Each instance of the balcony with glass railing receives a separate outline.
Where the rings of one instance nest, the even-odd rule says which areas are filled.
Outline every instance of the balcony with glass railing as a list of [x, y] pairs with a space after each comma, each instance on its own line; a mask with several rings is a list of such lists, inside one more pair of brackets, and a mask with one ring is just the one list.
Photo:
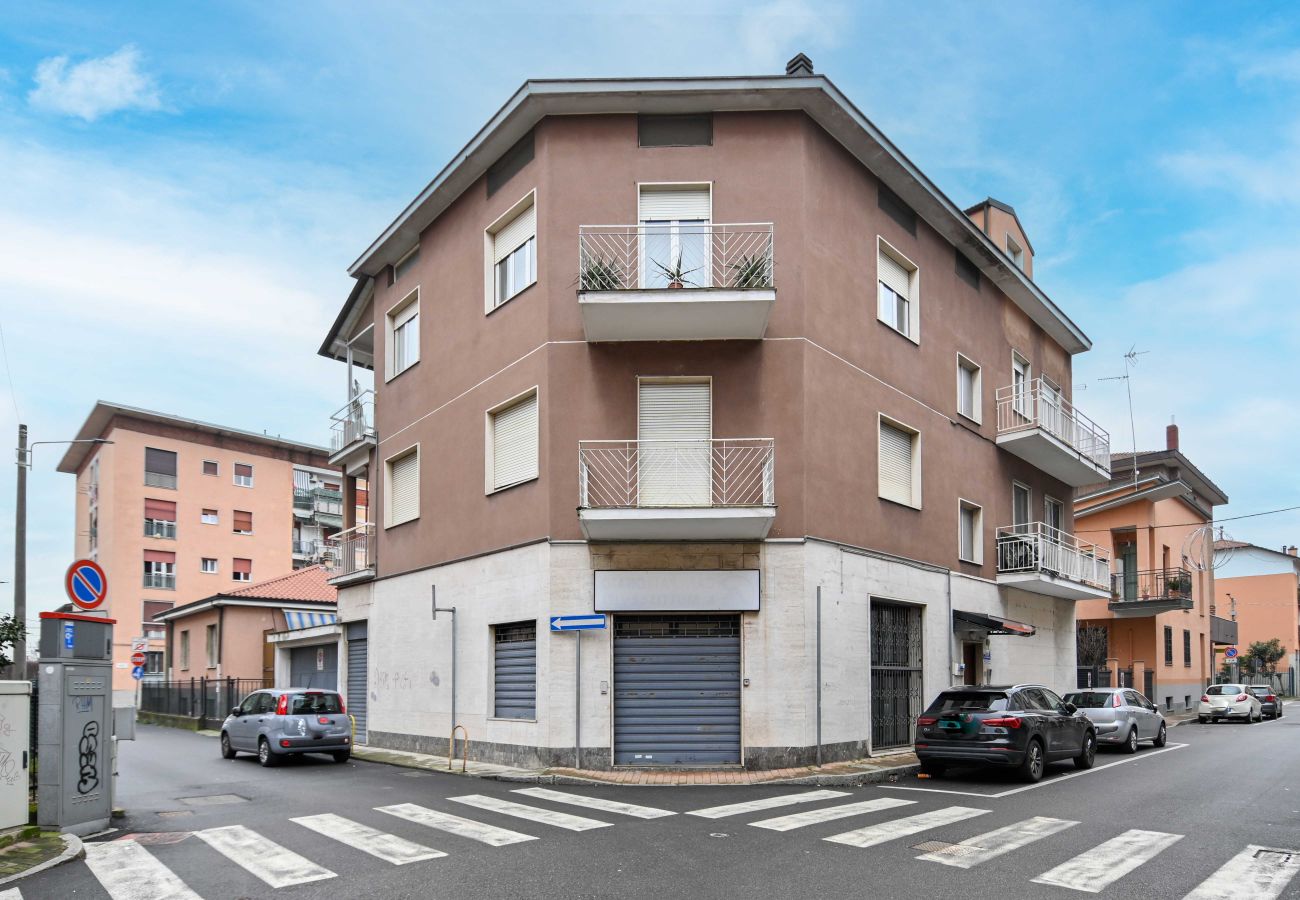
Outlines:
[[339, 586], [371, 579], [375, 574], [375, 538], [374, 525], [367, 522], [334, 534], [325, 540], [325, 561], [329, 569], [330, 583]]
[[776, 299], [773, 224], [654, 223], [635, 225], [580, 225], [577, 290], [587, 341], [628, 341], [762, 339]]
[[1077, 410], [1054, 386], [1040, 378], [1020, 385], [1003, 386], [996, 391], [997, 421], [997, 444], [1063, 482], [1075, 487], [1107, 481], [1110, 477], [1109, 433]]
[[374, 420], [374, 390], [364, 390], [356, 394], [340, 409], [331, 416], [330, 464], [343, 466], [348, 475], [367, 465], [370, 451], [377, 442]]
[[1112, 596], [1108, 605], [1110, 610], [1120, 617], [1135, 617], [1150, 616], [1169, 611], [1191, 609], [1194, 605], [1192, 572], [1182, 568], [1161, 568], [1152, 570], [1137, 570], [1118, 572], [1112, 575]]
[[774, 442], [771, 438], [728, 439], [681, 441], [582, 441], [579, 448], [579, 519], [584, 534], [591, 540], [758, 540], [766, 536], [775, 517]]
[[1037, 594], [1073, 600], [1110, 598], [1110, 551], [1040, 521], [1022, 525], [1003, 526], [996, 530], [997, 578], [998, 586], [1011, 587]]

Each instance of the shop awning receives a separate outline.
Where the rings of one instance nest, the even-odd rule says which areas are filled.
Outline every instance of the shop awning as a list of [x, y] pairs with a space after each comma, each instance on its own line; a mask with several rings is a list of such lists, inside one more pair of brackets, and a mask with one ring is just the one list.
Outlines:
[[289, 611], [285, 611], [286, 624], [290, 630], [296, 630], [337, 623], [337, 615], [332, 613], [324, 613]]
[[953, 612], [954, 624], [958, 622], [985, 630], [992, 635], [1033, 636], [1036, 632], [1036, 628], [1031, 625], [978, 613], [955, 610]]

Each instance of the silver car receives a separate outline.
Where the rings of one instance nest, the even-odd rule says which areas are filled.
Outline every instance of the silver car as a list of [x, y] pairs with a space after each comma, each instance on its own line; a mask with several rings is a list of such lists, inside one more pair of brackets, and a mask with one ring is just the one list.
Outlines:
[[261, 766], [274, 767], [287, 756], [305, 753], [330, 753], [338, 764], [350, 759], [352, 740], [351, 720], [346, 714], [343, 698], [335, 691], [288, 688], [261, 690], [251, 693], [235, 708], [222, 724], [220, 739], [222, 757], [232, 759], [241, 751], [256, 753]]
[[1094, 723], [1098, 745], [1119, 745], [1125, 753], [1136, 753], [1140, 743], [1150, 741], [1154, 747], [1164, 747], [1167, 741], [1167, 726], [1159, 709], [1144, 696], [1131, 688], [1098, 687], [1065, 694], [1063, 699], [1077, 707], [1078, 711]]

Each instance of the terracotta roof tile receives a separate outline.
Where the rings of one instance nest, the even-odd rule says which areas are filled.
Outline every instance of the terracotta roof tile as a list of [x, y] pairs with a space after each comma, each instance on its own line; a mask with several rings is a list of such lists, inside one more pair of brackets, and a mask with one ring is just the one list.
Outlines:
[[332, 604], [337, 602], [337, 589], [328, 583], [329, 574], [323, 565], [317, 565], [294, 571], [288, 574], [232, 591], [224, 592], [226, 596], [240, 598], [317, 602]]

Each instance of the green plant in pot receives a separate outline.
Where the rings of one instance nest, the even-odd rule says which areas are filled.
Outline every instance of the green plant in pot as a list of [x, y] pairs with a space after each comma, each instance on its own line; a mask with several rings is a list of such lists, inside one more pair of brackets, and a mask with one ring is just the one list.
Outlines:
[[733, 273], [732, 285], [738, 289], [766, 288], [771, 286], [770, 267], [768, 258], [763, 254], [743, 255], [740, 260], [730, 266]]
[[687, 276], [698, 270], [699, 267], [688, 269], [683, 269], [682, 256], [680, 252], [675, 260], [666, 265], [657, 260], [651, 260], [652, 264], [658, 269], [660, 275], [668, 281], [667, 287], [671, 289], [682, 289], [689, 280]]
[[579, 281], [582, 291], [606, 291], [619, 289], [623, 283], [621, 269], [617, 263], [606, 259], [602, 256], [588, 257], [584, 259], [579, 276]]

